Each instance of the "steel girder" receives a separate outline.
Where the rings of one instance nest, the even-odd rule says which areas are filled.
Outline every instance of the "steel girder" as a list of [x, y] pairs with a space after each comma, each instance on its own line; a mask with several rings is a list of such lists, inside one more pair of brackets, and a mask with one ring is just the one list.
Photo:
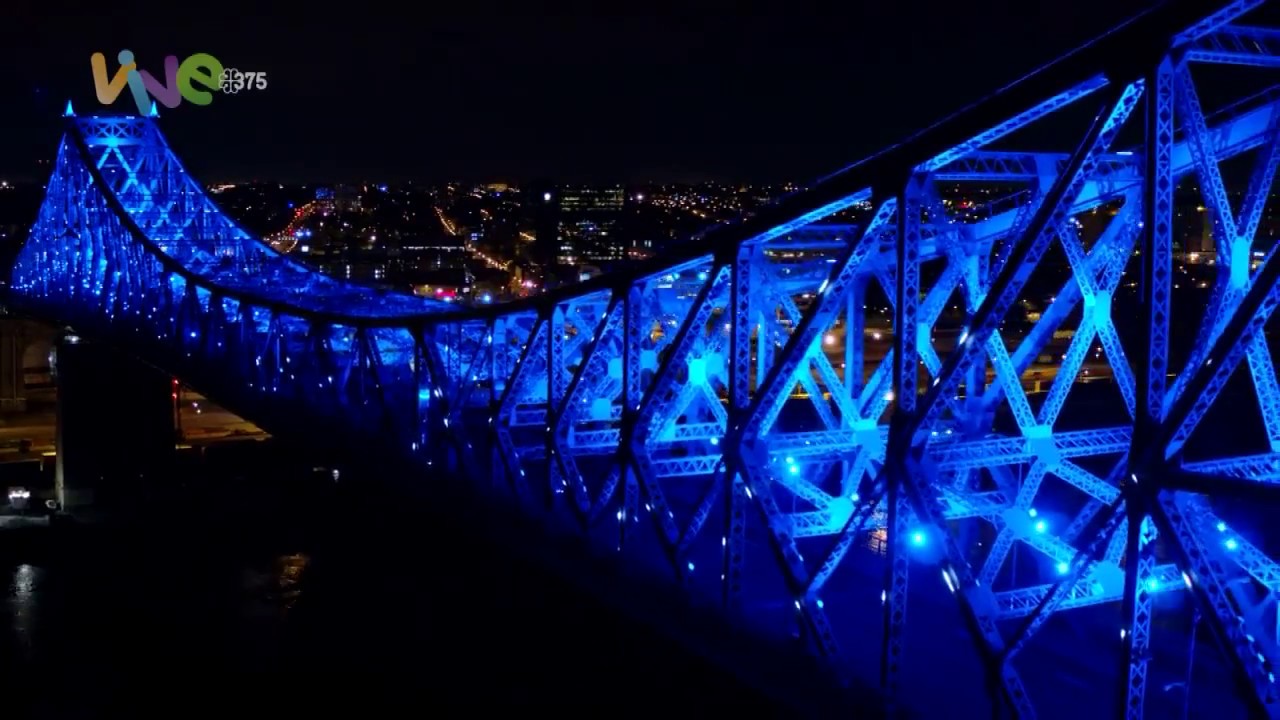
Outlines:
[[[842, 682], [878, 681], [909, 709], [937, 712], [988, 705], [1020, 715], [1075, 716], [1095, 705], [1131, 717], [1168, 715], [1171, 671], [1161, 654], [1192, 655], [1176, 623], [1191, 602], [1213, 631], [1252, 711], [1280, 715], [1274, 683], [1276, 547], [1231, 499], [1270, 502], [1280, 474], [1280, 394], [1265, 325], [1280, 298], [1280, 266], [1260, 231], [1280, 152], [1280, 97], [1269, 91], [1206, 113], [1191, 64], [1274, 66], [1280, 35], [1245, 22], [1258, 2], [1237, 2], [1198, 17], [1168, 8], [984, 105], [730, 229], [708, 233], [701, 250], [528, 303], [463, 312], [398, 295], [376, 296], [288, 264], [236, 227], [187, 175], [149, 118], [71, 118], [39, 216], [14, 268], [14, 296], [52, 319], [126, 345], [270, 429], [307, 419], [328, 432], [356, 435], [459, 476], [671, 586], [766, 638], [802, 638]], [[1202, 318], [1174, 302], [1188, 273], [1175, 265], [1175, 244], [1198, 232], [1194, 217], [1173, 203], [1178, 184], [1193, 188], [1214, 220], [1211, 300]], [[1065, 146], [1029, 153], [1016, 147], [1026, 127], [1052, 122], [1083, 106], [1091, 115]], [[1221, 417], [1243, 430], [1250, 417], [1213, 413], [1241, 397], [1256, 397], [1259, 447], [1221, 452]], [[1251, 165], [1237, 212], [1219, 163]], [[1212, 672], [1188, 703], [1220, 704]], [[1100, 656], [1119, 658], [1121, 683], [1095, 667]], [[956, 625], [974, 642], [956, 645]]]

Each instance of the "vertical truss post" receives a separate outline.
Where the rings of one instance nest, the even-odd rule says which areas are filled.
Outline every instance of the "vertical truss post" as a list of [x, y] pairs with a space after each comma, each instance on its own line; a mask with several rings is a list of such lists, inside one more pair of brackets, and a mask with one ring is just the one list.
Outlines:
[[489, 481], [496, 489], [502, 482], [504, 465], [493, 429], [493, 418], [498, 415], [498, 403], [502, 398], [502, 394], [498, 390], [499, 377], [504, 385], [512, 380], [507, 376], [507, 323], [505, 318], [495, 318], [489, 322], [488, 336], [484, 340], [489, 343], [489, 399], [485, 406], [485, 417], [490, 421], [479, 435], [484, 441], [484, 455], [489, 462]]
[[428, 360], [425, 354], [424, 341], [425, 329], [419, 325], [410, 330], [413, 340], [413, 372], [416, 395], [416, 410], [415, 417], [416, 425], [415, 439], [418, 444], [418, 451], [429, 455], [431, 445], [429, 433], [432, 405], [430, 375], [427, 365]]
[[[1133, 444], [1146, 452], [1154, 429], [1162, 419], [1168, 364], [1170, 281], [1172, 269], [1173, 175], [1172, 162], [1174, 123], [1172, 67], [1170, 59], [1165, 56], [1147, 79], [1148, 90], [1145, 97], [1145, 133], [1142, 241], [1142, 293], [1141, 316], [1145, 337], [1134, 357], [1138, 365], [1137, 381], [1139, 387]], [[1138, 453], [1131, 453], [1132, 458], [1140, 457]]]
[[500, 396], [498, 387], [500, 380], [505, 386], [507, 375], [507, 369], [506, 365], [507, 355], [505, 351], [506, 319], [501, 317], [495, 317], [489, 321], [487, 333], [489, 376], [489, 392], [488, 403], [492, 412]]
[[[464, 373], [467, 369], [464, 364], [463, 355], [465, 322], [455, 322], [446, 324], [447, 331], [444, 344], [448, 351], [442, 358], [445, 374], [451, 384], [450, 393], [454, 392], [464, 384]], [[436, 348], [440, 347], [440, 343], [436, 342]], [[452, 394], [446, 396], [452, 397]]]
[[[754, 244], [745, 244], [736, 251], [731, 267], [729, 315], [730, 331], [728, 436], [738, 438], [750, 404], [751, 336], [755, 314], [751, 296], [757, 275], [754, 267], [758, 257]], [[739, 611], [745, 558], [746, 507], [748, 501], [745, 484], [739, 472], [740, 452], [726, 452], [722, 450], [725, 466], [723, 476], [725, 484], [725, 534], [723, 540], [723, 605], [732, 618]]]
[[618, 547], [620, 551], [627, 538], [629, 525], [635, 522], [638, 516], [639, 500], [639, 482], [636, 476], [632, 444], [626, 440], [633, 435], [643, 397], [642, 370], [642, 346], [645, 336], [644, 301], [643, 288], [638, 283], [626, 289], [624, 325], [622, 410], [620, 418], [620, 441], [617, 450], [617, 464], [623, 486], [622, 502], [617, 514], [619, 524], [618, 533]]
[[1133, 357], [1137, 366], [1135, 419], [1127, 478], [1121, 480], [1127, 520], [1124, 585], [1122, 599], [1122, 641], [1118, 716], [1138, 720], [1143, 718], [1149, 659], [1151, 623], [1154, 614], [1152, 578], [1155, 567], [1152, 525], [1148, 518], [1157, 482], [1154, 464], [1162, 464], [1163, 456], [1155, 441], [1163, 413], [1168, 361], [1170, 282], [1172, 270], [1173, 175], [1172, 158], [1174, 123], [1172, 62], [1165, 55], [1145, 79], [1144, 114], [1144, 178], [1142, 202], [1141, 302], [1140, 313], [1143, 336]]
[[896, 404], [891, 420], [890, 444], [887, 450], [889, 473], [887, 485], [888, 522], [887, 555], [883, 592], [883, 629], [881, 660], [881, 684], [891, 708], [897, 702], [906, 619], [909, 566], [906, 544], [907, 499], [903, 486], [911, 440], [907, 423], [915, 412], [918, 392], [918, 354], [917, 335], [919, 296], [919, 247], [923, 178], [912, 176], [897, 200], [897, 227], [895, 247], [894, 368], [894, 397]]
[[[433, 363], [428, 343], [433, 342], [434, 330], [420, 325], [414, 332], [415, 372], [419, 376], [420, 388], [420, 407], [424, 448], [430, 463], [440, 462], [445, 465], [448, 461], [448, 445], [441, 440], [448, 431], [446, 424], [446, 409], [442, 400], [443, 392], [443, 381]], [[352, 354], [357, 353], [354, 336], [352, 342]]]
[[489, 394], [486, 413], [487, 425], [482, 434], [486, 442], [488, 452], [490, 477], [495, 489], [501, 485], [504, 474], [505, 461], [500, 457], [501, 451], [497, 442], [494, 427], [502, 394], [498, 387], [500, 379], [504, 387], [513, 380], [508, 375], [506, 332], [507, 323], [504, 318], [499, 317], [490, 322], [487, 339], [489, 356]]
[[895, 291], [896, 296], [894, 338], [895, 387], [896, 413], [908, 418], [915, 413], [918, 394], [919, 359], [917, 338], [920, 285], [919, 268], [919, 251], [923, 177], [913, 176], [898, 200]]
[[1124, 620], [1121, 631], [1122, 640], [1121, 667], [1118, 676], [1123, 684], [1118, 698], [1122, 706], [1117, 716], [1132, 720], [1142, 720], [1144, 716], [1144, 703], [1150, 647], [1151, 622], [1154, 610], [1153, 604], [1155, 559], [1152, 542], [1154, 535], [1151, 521], [1147, 517], [1150, 510], [1149, 502], [1132, 497], [1126, 501], [1127, 527], [1124, 586], [1122, 611]]
[[559, 405], [564, 393], [563, 373], [565, 342], [565, 306], [557, 302], [548, 311], [548, 326], [546, 366], [547, 375], [545, 420], [546, 482], [544, 489], [549, 510], [555, 501], [557, 491], [561, 489], [566, 482], [561, 471], [555, 439], [555, 429], [559, 422]]

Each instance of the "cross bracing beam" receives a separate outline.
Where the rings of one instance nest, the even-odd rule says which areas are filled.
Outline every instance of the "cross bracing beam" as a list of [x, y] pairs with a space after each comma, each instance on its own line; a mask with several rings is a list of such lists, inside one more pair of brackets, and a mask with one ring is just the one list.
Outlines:
[[[1218, 13], [1169, 3], [1011, 89], [750, 218], [712, 230], [667, 258], [530, 301], [482, 308], [447, 308], [395, 295], [375, 297], [271, 259], [190, 180], [150, 119], [72, 119], [36, 225], [16, 265], [17, 297], [49, 317], [132, 348], [276, 433], [305, 420], [319, 438], [353, 435], [407, 458], [478, 481], [554, 528], [578, 534], [765, 634], [800, 636], [842, 682], [854, 676], [869, 633], [881, 635], [881, 682], [905, 700], [917, 698], [912, 637], [929, 636], [930, 613], [906, 613], [908, 603], [958, 602], [975, 647], [938, 643], [930, 661], [976, 652], [989, 679], [943, 709], [992, 702], [1023, 716], [1055, 703], [1059, 665], [1039, 663], [1038, 639], [1064, 610], [1118, 602], [1123, 615], [1122, 711], [1128, 717], [1168, 715], [1148, 686], [1167, 671], [1145, 658], [1162, 626], [1165, 593], [1190, 584], [1255, 710], [1275, 707], [1266, 665], [1273, 649], [1235, 628], [1243, 598], [1275, 593], [1280, 575], [1263, 533], [1212, 502], [1167, 500], [1191, 487], [1215, 499], [1274, 483], [1280, 456], [1269, 444], [1229, 458], [1190, 448], [1225, 387], [1221, 363], [1247, 363], [1267, 438], [1280, 426], [1273, 363], [1257, 317], [1271, 305], [1276, 270], [1228, 250], [1203, 278], [1223, 287], [1206, 318], [1170, 318], [1186, 268], [1174, 268], [1172, 243], [1201, 233], [1172, 196], [1179, 181], [1225, 211], [1213, 241], [1222, 248], [1254, 246], [1275, 166], [1276, 96], [1263, 93], [1206, 116], [1171, 68], [1182, 62], [1268, 65], [1275, 33], [1244, 14], [1258, 3], [1236, 2]], [[1095, 129], [1054, 130], [1060, 147], [1019, 149], [1018, 132], [1084, 102], [1103, 109]], [[1239, 213], [1214, 164], [1261, 149]], [[1080, 636], [1106, 637], [1080, 653], [1114, 653], [1115, 627], [1071, 614]], [[1185, 326], [1205, 334], [1189, 361], [1168, 349]], [[1012, 187], [959, 208], [975, 187]], [[1091, 399], [1101, 388], [1119, 398], [1113, 413]], [[1020, 328], [1029, 302], [1039, 319]], [[884, 297], [890, 307], [868, 308], [869, 296]], [[1141, 125], [1142, 142], [1121, 135]]]
[[1186, 51], [1186, 58], [1191, 61], [1209, 63], [1275, 68], [1280, 66], [1280, 32], [1267, 28], [1227, 25], [1203, 36], [1194, 42]]
[[[1061, 602], [1057, 609], [1062, 610], [1087, 607], [1120, 600], [1123, 589], [1114, 583], [1106, 584], [1094, 578], [1086, 578], [1077, 582], [1069, 592], [1068, 597]], [[1031, 613], [1042, 601], [1053, 586], [1049, 583], [996, 594], [1001, 617], [1005, 619], [1021, 618]], [[1156, 568], [1155, 579], [1147, 589], [1154, 593], [1185, 589], [1185, 582], [1181, 572], [1175, 564], [1166, 564]]]

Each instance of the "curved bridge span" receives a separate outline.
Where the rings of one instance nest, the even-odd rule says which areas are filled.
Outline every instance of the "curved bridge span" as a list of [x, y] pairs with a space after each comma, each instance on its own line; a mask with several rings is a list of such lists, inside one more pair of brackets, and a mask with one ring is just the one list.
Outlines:
[[354, 438], [420, 463], [423, 484], [440, 482], [439, 468], [626, 566], [766, 640], [801, 645], [820, 658], [832, 684], [879, 682], [903, 708], [941, 716], [1075, 717], [1086, 712], [1160, 718], [1210, 712], [1279, 716], [1277, 627], [1280, 398], [1269, 323], [1280, 298], [1273, 185], [1280, 156], [1280, 93], [1265, 76], [1280, 67], [1280, 32], [1264, 25], [1274, 11], [1259, 0], [1239, 0], [1223, 7], [1169, 2], [994, 96], [755, 215], [710, 231], [667, 258], [529, 301], [471, 309], [339, 283], [287, 261], [224, 216], [182, 167], [150, 118], [70, 118], [40, 214], [13, 270], [13, 294], [34, 313], [128, 348], [272, 431], [306, 417], [337, 437]]

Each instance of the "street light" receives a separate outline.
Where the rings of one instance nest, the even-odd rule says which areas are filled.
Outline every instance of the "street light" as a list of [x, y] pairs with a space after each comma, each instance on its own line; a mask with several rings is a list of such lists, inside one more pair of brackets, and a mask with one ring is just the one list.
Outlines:
[[182, 426], [181, 407], [181, 388], [180, 381], [176, 378], [171, 379], [171, 396], [173, 404], [175, 433], [177, 442], [181, 442], [184, 438], [184, 434]]

